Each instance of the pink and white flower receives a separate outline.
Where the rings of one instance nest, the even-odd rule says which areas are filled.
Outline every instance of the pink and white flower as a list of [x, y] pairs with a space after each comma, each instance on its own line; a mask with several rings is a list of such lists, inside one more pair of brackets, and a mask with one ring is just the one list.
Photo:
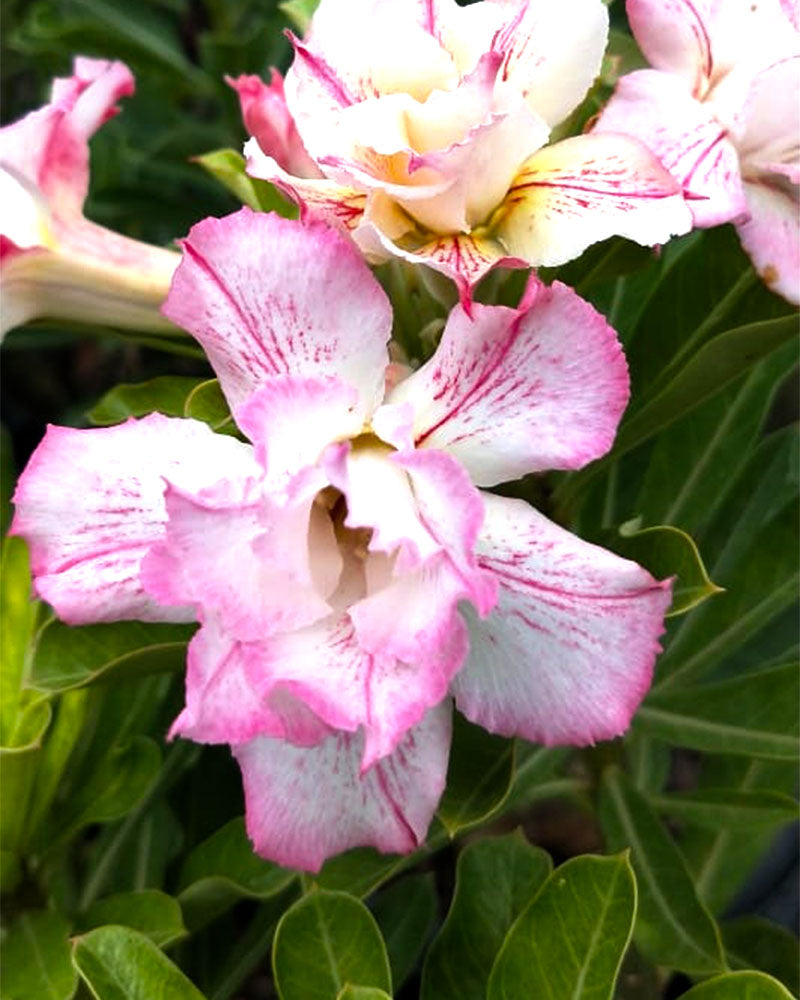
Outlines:
[[645, 142], [682, 185], [697, 227], [707, 227], [733, 220], [745, 249], [767, 285], [793, 303], [800, 303], [800, 39], [797, 0], [628, 0], [627, 11], [637, 41], [654, 68], [623, 76], [592, 134], [627, 132]]
[[134, 92], [134, 77], [123, 63], [77, 57], [71, 77], [54, 79], [50, 103], [0, 130], [0, 190], [4, 204], [0, 230], [0, 282], [3, 304], [0, 334], [31, 319], [45, 317], [106, 324], [143, 330], [175, 330], [158, 312], [180, 257], [177, 253], [139, 242], [88, 221], [82, 214], [89, 183], [89, 137], [116, 112], [115, 101]]
[[19, 481], [13, 530], [28, 539], [37, 592], [71, 625], [127, 618], [202, 623], [189, 647], [185, 705], [171, 732], [202, 742], [230, 744], [243, 772], [248, 830], [258, 852], [283, 864], [316, 871], [325, 858], [352, 845], [371, 844], [383, 851], [407, 852], [422, 842], [445, 783], [453, 699], [465, 716], [492, 731], [547, 743], [585, 744], [621, 734], [648, 687], [671, 589], [631, 562], [581, 541], [524, 503], [480, 490], [535, 470], [577, 468], [608, 450], [628, 395], [627, 369], [616, 337], [600, 315], [565, 286], [532, 280], [520, 307], [458, 306], [450, 316], [434, 357], [387, 392], [390, 303], [351, 243], [325, 225], [307, 225], [245, 210], [221, 220], [207, 219], [192, 229], [164, 311], [204, 345], [240, 428], [253, 443], [215, 434], [199, 422], [153, 415], [112, 428], [85, 430], [51, 427]]
[[607, 39], [608, 17], [602, 0], [489, 0], [461, 8], [454, 0], [321, 0], [305, 40], [294, 39], [295, 60], [286, 77], [286, 102], [304, 145], [324, 177], [293, 173], [256, 136], [245, 146], [250, 174], [274, 182], [300, 205], [303, 218], [321, 219], [348, 231], [371, 263], [395, 256], [434, 267], [455, 279], [465, 303], [473, 286], [492, 266], [555, 266], [576, 257], [590, 244], [617, 234], [650, 246], [689, 230], [691, 219], [673, 179], [642, 145], [626, 136], [580, 136], [546, 146], [550, 132], [581, 102], [599, 70]]

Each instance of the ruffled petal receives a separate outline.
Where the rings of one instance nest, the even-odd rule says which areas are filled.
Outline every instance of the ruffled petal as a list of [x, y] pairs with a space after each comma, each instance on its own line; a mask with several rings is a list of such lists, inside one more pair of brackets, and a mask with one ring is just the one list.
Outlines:
[[194, 226], [184, 244], [184, 257], [176, 273], [163, 313], [199, 339], [234, 410], [269, 377], [278, 375], [311, 376], [321, 374], [336, 377], [357, 389], [368, 411], [382, 399], [388, 355], [386, 347], [391, 331], [391, 309], [388, 299], [353, 246], [339, 234], [323, 225], [309, 225], [245, 209], [222, 219], [209, 218]]
[[755, 268], [769, 287], [795, 305], [800, 305], [800, 188], [776, 174], [757, 182], [746, 182], [745, 189], [750, 215], [749, 221], [737, 226], [738, 235]]
[[557, 266], [577, 257], [586, 247], [616, 234], [646, 245], [660, 244], [691, 229], [692, 217], [681, 195], [679, 185], [646, 147], [628, 135], [592, 134], [567, 139], [538, 151], [527, 161], [490, 226], [509, 254], [526, 259], [533, 266]]
[[469, 317], [460, 306], [452, 311], [434, 358], [391, 391], [389, 403], [410, 403], [414, 411], [414, 435], [418, 447], [441, 449], [455, 456], [478, 485], [489, 486], [537, 471], [579, 468], [609, 450], [628, 397], [628, 374], [617, 336], [600, 315], [569, 288], [557, 282], [549, 289], [534, 278], [519, 310], [474, 304]]
[[594, 133], [624, 133], [641, 140], [657, 157], [682, 187], [697, 226], [711, 226], [742, 217], [747, 213], [737, 151], [726, 130], [715, 117], [713, 106], [695, 101], [678, 77], [664, 72], [645, 70], [623, 76], [594, 129]]
[[164, 477], [188, 490], [199, 491], [224, 477], [234, 482], [259, 473], [250, 447], [230, 437], [213, 434], [204, 423], [153, 415], [110, 428], [83, 430], [50, 426], [19, 480], [15, 497], [16, 513], [11, 530], [28, 541], [37, 593], [52, 605], [63, 620], [72, 625], [127, 619], [154, 621], [191, 621], [195, 615], [190, 607], [165, 607], [145, 592], [140, 579], [141, 562], [151, 547], [164, 538], [167, 515], [164, 497]]
[[269, 86], [257, 75], [241, 75], [237, 78], [225, 77], [225, 82], [235, 90], [239, 98], [244, 125], [249, 135], [255, 138], [261, 148], [269, 155], [275, 158], [282, 168], [301, 177], [322, 177], [321, 172], [309, 155], [303, 145], [286, 102], [282, 75], [272, 68]]
[[392, 754], [361, 775], [360, 764], [363, 751], [362, 734], [333, 734], [315, 748], [299, 748], [287, 742], [261, 737], [233, 748], [244, 779], [247, 830], [257, 852], [281, 865], [317, 872], [325, 859], [354, 846], [373, 846], [383, 853], [407, 853], [422, 844], [445, 784], [451, 732], [451, 708], [447, 701], [431, 711]]
[[714, 68], [711, 38], [713, 8], [718, 5], [718, 0], [627, 0], [627, 13], [631, 27], [639, 46], [652, 66], [681, 77], [690, 93], [700, 96], [704, 86], [711, 78]]
[[168, 520], [162, 541], [154, 546], [144, 560], [141, 578], [146, 590], [162, 604], [194, 605], [202, 621], [215, 614], [230, 634], [241, 640], [255, 641], [279, 631], [301, 627], [326, 616], [331, 609], [315, 587], [309, 556], [309, 524], [312, 499], [292, 506], [275, 506], [263, 493], [258, 480], [243, 482], [223, 481], [194, 494], [168, 485], [165, 497]]
[[63, 217], [79, 216], [88, 188], [89, 166], [88, 140], [101, 124], [114, 114], [116, 101], [134, 92], [134, 79], [129, 69], [123, 63], [77, 57], [74, 62], [72, 77], [54, 81], [51, 103], [0, 130], [0, 162], [11, 167], [39, 188], [47, 199], [54, 214]]
[[599, 73], [608, 35], [608, 13], [601, 0], [571, 0], [555, 3], [550, 0], [488, 0], [492, 5], [501, 8], [505, 16], [505, 22], [498, 32], [491, 46], [503, 56], [501, 77], [523, 93], [531, 107], [551, 126], [558, 124], [579, 104]]
[[470, 720], [493, 732], [546, 744], [588, 744], [622, 734], [649, 686], [671, 588], [668, 581], [659, 583], [636, 564], [582, 541], [549, 521], [522, 501], [485, 495], [486, 519], [479, 546], [480, 564], [496, 576], [500, 589], [497, 609], [483, 622], [475, 622], [469, 613], [471, 653], [452, 686], [457, 706]]

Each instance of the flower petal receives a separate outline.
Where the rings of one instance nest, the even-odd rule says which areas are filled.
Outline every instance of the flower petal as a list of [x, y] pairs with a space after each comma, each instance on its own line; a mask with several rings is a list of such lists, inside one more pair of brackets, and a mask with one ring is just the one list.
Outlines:
[[110, 428], [83, 430], [50, 426], [20, 478], [15, 497], [16, 511], [12, 531], [28, 540], [37, 593], [70, 625], [126, 619], [153, 621], [192, 621], [194, 616], [190, 607], [164, 607], [144, 591], [140, 578], [140, 563], [150, 548], [164, 537], [166, 517], [163, 476], [189, 490], [201, 490], [224, 476], [233, 481], [259, 473], [250, 447], [230, 437], [213, 434], [204, 423], [153, 415]]
[[795, 305], [800, 305], [800, 188], [774, 173], [760, 182], [745, 182], [745, 190], [751, 220], [737, 226], [737, 231], [744, 248], [751, 258], [754, 266], [769, 287]]
[[625, 133], [642, 141], [657, 157], [682, 187], [697, 226], [712, 226], [744, 216], [747, 210], [741, 179], [738, 154], [725, 129], [716, 119], [712, 105], [696, 101], [687, 91], [682, 81], [672, 74], [644, 69], [620, 78], [615, 92], [594, 128], [593, 133]]
[[363, 774], [359, 773], [364, 741], [361, 734], [333, 734], [315, 748], [298, 748], [287, 742], [261, 737], [233, 748], [244, 779], [247, 831], [258, 853], [282, 865], [317, 872], [326, 858], [352, 847], [372, 845], [382, 852], [409, 852], [422, 843], [445, 784], [451, 729], [451, 708], [447, 701], [430, 712], [389, 758], [380, 761]]
[[627, 0], [627, 12], [633, 33], [640, 47], [652, 66], [676, 75], [682, 79], [690, 92], [698, 96], [704, 83], [711, 79], [714, 68], [711, 39], [712, 27], [712, 8], [717, 5], [715, 0]]
[[476, 622], [469, 613], [471, 654], [452, 686], [457, 706], [468, 718], [491, 731], [508, 736], [518, 735], [541, 744], [587, 744], [622, 734], [648, 688], [670, 597], [670, 583], [655, 581], [642, 567], [575, 537], [520, 501], [486, 494], [486, 520], [479, 545], [480, 565], [496, 575], [500, 589], [498, 607], [484, 622]]
[[194, 605], [202, 621], [214, 614], [236, 639], [255, 641], [279, 631], [301, 627], [330, 614], [330, 607], [315, 589], [308, 547], [311, 498], [292, 506], [278, 507], [263, 495], [258, 479], [245, 482], [223, 481], [194, 494], [168, 485], [165, 496], [168, 519], [162, 541], [153, 546], [143, 562], [141, 579], [147, 591], [162, 604]]
[[590, 245], [614, 235], [620, 235], [644, 245], [664, 243], [672, 236], [687, 232], [691, 227], [691, 215], [682, 198], [678, 184], [645, 146], [627, 135], [591, 134], [570, 138], [540, 150], [529, 159], [515, 180], [491, 226], [509, 254], [523, 258], [532, 266], [556, 266], [575, 258]]
[[179, 266], [163, 311], [168, 317], [191, 332], [203, 346], [232, 408], [237, 407], [269, 377], [277, 375], [331, 375], [358, 389], [368, 411], [382, 399], [388, 358], [386, 346], [391, 330], [391, 309], [388, 299], [352, 244], [327, 226], [305, 224], [245, 209], [222, 219], [209, 218], [194, 226], [184, 244], [184, 258]]
[[0, 130], [0, 162], [11, 167], [38, 187], [49, 201], [52, 211], [62, 217], [79, 215], [88, 189], [89, 163], [88, 140], [101, 124], [115, 113], [115, 103], [119, 98], [134, 93], [134, 79], [129, 69], [123, 63], [77, 57], [74, 62], [72, 77], [54, 81], [51, 103]]
[[471, 317], [459, 305], [452, 312], [433, 359], [392, 390], [388, 403], [411, 403], [415, 413], [414, 433], [417, 446], [445, 450], [461, 462], [477, 485], [489, 486], [537, 471], [579, 468], [609, 450], [628, 397], [627, 369], [616, 335], [601, 316], [569, 288], [557, 282], [548, 288], [534, 278], [519, 310], [473, 304]]
[[494, 39], [493, 48], [503, 56], [501, 77], [522, 91], [531, 107], [552, 127], [562, 121], [581, 101], [599, 73], [608, 35], [608, 13], [601, 0], [563, 0], [555, 4], [550, 0], [489, 0], [493, 5], [502, 8], [506, 20]]
[[237, 78], [225, 77], [225, 81], [238, 93], [244, 125], [250, 136], [254, 137], [262, 149], [271, 156], [288, 172], [303, 177], [322, 177], [321, 173], [303, 146], [285, 99], [283, 77], [276, 69], [272, 69], [269, 86], [257, 75], [241, 75]]
[[800, 53], [778, 60], [757, 74], [752, 81], [737, 126], [736, 142], [742, 162], [742, 171], [746, 179], [757, 179], [763, 169], [769, 170], [771, 165], [781, 164], [794, 173], [794, 183], [800, 180], [800, 104], [795, 98], [800, 91]]

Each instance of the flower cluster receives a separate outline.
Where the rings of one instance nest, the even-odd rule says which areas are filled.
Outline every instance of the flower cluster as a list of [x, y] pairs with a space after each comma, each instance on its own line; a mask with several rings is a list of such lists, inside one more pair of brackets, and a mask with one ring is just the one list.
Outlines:
[[[313, 871], [335, 852], [366, 843], [385, 851], [409, 851], [423, 841], [445, 784], [453, 707], [491, 732], [551, 744], [588, 744], [622, 734], [649, 686], [672, 587], [630, 561], [582, 541], [525, 503], [490, 491], [530, 473], [579, 469], [608, 452], [629, 396], [628, 372], [616, 335], [600, 314], [559, 281], [546, 287], [533, 272], [516, 307], [479, 304], [472, 289], [491, 267], [562, 264], [611, 234], [654, 245], [698, 225], [734, 219], [760, 271], [786, 297], [798, 297], [797, 218], [787, 212], [797, 188], [797, 147], [772, 100], [799, 65], [790, 6], [752, 3], [753, 52], [732, 48], [734, 0], [703, 3], [628, 1], [633, 28], [655, 68], [625, 77], [593, 132], [546, 144], [595, 79], [606, 43], [608, 13], [600, 0], [488, 0], [462, 8], [450, 0], [337, 0], [322, 0], [287, 77], [233, 79], [249, 132], [248, 170], [282, 187], [301, 207], [300, 222], [248, 210], [195, 225], [177, 256], [95, 227], [81, 216], [88, 179], [88, 138], [133, 84], [124, 65], [77, 59], [73, 78], [56, 81], [51, 104], [0, 132], [3, 183], [19, 194], [3, 235], [3, 280], [12, 324], [51, 313], [80, 319], [110, 311], [114, 323], [144, 324], [154, 304], [202, 345], [230, 407], [239, 436], [215, 434], [203, 423], [153, 414], [102, 430], [50, 427], [18, 483], [13, 531], [29, 541], [36, 591], [72, 626], [121, 620], [200, 623], [188, 650], [185, 704], [171, 735], [230, 746], [243, 771], [248, 831], [258, 852], [281, 863]], [[391, 361], [392, 304], [368, 267], [390, 255], [436, 268], [455, 280], [460, 294], [434, 353], [414, 370]]]

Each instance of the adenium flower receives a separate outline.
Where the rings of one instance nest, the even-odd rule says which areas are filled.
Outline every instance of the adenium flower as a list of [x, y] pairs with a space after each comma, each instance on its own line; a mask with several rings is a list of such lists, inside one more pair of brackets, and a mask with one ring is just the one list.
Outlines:
[[389, 302], [353, 245], [332, 229], [243, 210], [222, 220], [208, 219], [192, 228], [164, 312], [195, 335], [207, 352], [239, 427], [251, 443], [214, 433], [201, 422], [154, 415], [106, 429], [50, 428], [19, 481], [13, 531], [29, 540], [36, 590], [70, 624], [135, 619], [202, 623], [189, 647], [185, 705], [171, 734], [231, 746], [243, 772], [247, 829], [258, 852], [283, 864], [316, 871], [328, 855], [365, 843], [387, 852], [408, 852], [422, 842], [445, 784], [453, 701], [470, 720], [494, 732], [546, 743], [584, 744], [621, 734], [648, 687], [671, 589], [637, 565], [575, 537], [526, 504], [484, 490], [533, 470], [577, 468], [608, 450], [628, 394], [627, 370], [616, 337], [600, 315], [565, 286], [532, 281], [520, 307], [459, 306], [452, 311], [436, 353], [426, 365], [386, 391], [391, 314]]
[[89, 183], [89, 139], [99, 126], [116, 113], [115, 101], [134, 92], [134, 77], [123, 63], [76, 57], [72, 77], [54, 79], [50, 103], [0, 130], [0, 190], [4, 202], [0, 225], [0, 283], [3, 305], [0, 334], [33, 318], [46, 317], [107, 324], [142, 330], [175, 330], [158, 312], [180, 257], [177, 253], [130, 239], [87, 220], [82, 214]]
[[646, 148], [628, 136], [577, 136], [546, 146], [550, 131], [579, 104], [599, 70], [606, 43], [608, 16], [602, 0], [489, 0], [462, 8], [452, 0], [321, 0], [305, 40], [294, 39], [295, 58], [285, 80], [286, 102], [304, 146], [325, 178], [292, 175], [256, 136], [245, 147], [250, 174], [272, 181], [300, 205], [303, 218], [323, 220], [347, 230], [372, 263], [395, 256], [434, 267], [455, 279], [465, 302], [477, 281], [493, 266], [558, 265], [578, 256], [588, 245], [617, 234], [650, 246], [689, 230], [691, 219], [675, 182]]
[[646, 143], [681, 184], [697, 226], [706, 227], [733, 220], [744, 248], [767, 285], [793, 303], [800, 303], [800, 39], [798, 6], [791, 0], [628, 0], [627, 11], [635, 37], [654, 68], [623, 76], [592, 134], [628, 132]]

